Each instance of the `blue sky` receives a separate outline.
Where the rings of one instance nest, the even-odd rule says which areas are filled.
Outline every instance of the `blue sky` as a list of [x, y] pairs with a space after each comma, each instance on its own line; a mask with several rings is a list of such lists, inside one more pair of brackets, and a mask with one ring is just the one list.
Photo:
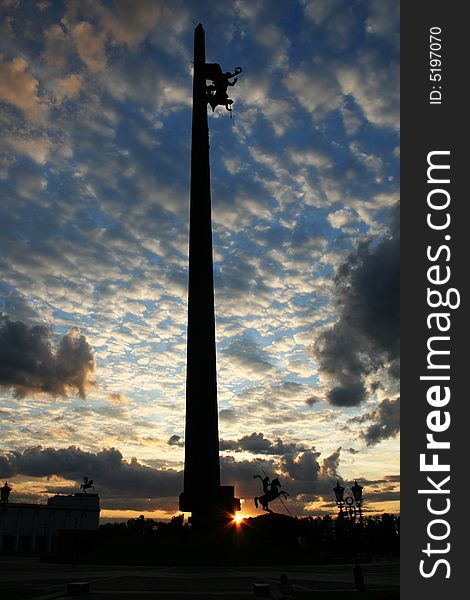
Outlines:
[[246, 513], [256, 514], [251, 500], [258, 488], [252, 475], [263, 469], [280, 477], [295, 514], [315, 514], [332, 509], [332, 491], [337, 479], [363, 481], [370, 511], [398, 510], [399, 470], [398, 204], [399, 194], [399, 3], [393, 0], [234, 1], [229, 3], [135, 0], [54, 2], [3, 0], [1, 4], [0, 99], [2, 139], [0, 147], [1, 236], [0, 425], [0, 476], [13, 481], [15, 499], [43, 501], [47, 494], [75, 489], [83, 474], [95, 479], [106, 517], [146, 514], [165, 517], [176, 513], [184, 451], [186, 305], [193, 30], [200, 21], [206, 31], [206, 61], [220, 63], [224, 71], [244, 68], [234, 89], [233, 119], [224, 109], [209, 110], [222, 482], [236, 485]]

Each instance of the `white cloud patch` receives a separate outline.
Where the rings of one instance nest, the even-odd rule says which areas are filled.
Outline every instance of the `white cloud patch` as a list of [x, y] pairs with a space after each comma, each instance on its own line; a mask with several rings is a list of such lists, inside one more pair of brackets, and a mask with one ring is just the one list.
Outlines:
[[389, 39], [394, 39], [398, 36], [399, 14], [400, 2], [392, 0], [369, 0], [369, 13], [365, 23], [366, 27], [366, 31], [370, 34], [375, 35]]
[[318, 25], [320, 25], [331, 16], [334, 11], [342, 6], [341, 0], [323, 0], [319, 2], [315, 0], [302, 0], [302, 2], [306, 16], [313, 20]]
[[373, 52], [361, 54], [354, 63], [338, 67], [337, 76], [343, 95], [351, 95], [360, 107], [366, 119], [373, 125], [398, 129], [399, 125], [399, 66], [398, 61], [390, 61], [389, 64], [384, 64], [381, 56]]
[[39, 81], [31, 72], [27, 60], [22, 56], [17, 56], [11, 60], [6, 59], [5, 55], [0, 55], [0, 100], [14, 106], [22, 112], [26, 118], [35, 121], [41, 120], [45, 115], [45, 106], [38, 95]]
[[106, 66], [107, 60], [105, 46], [105, 36], [96, 30], [92, 24], [86, 21], [82, 21], [73, 26], [71, 30], [71, 35], [75, 43], [77, 52], [80, 58], [87, 67], [93, 72], [103, 70]]
[[343, 227], [343, 226], [347, 225], [356, 221], [356, 217], [351, 211], [344, 209], [340, 209], [332, 213], [330, 213], [327, 218], [327, 219], [331, 226], [338, 229]]
[[334, 76], [328, 68], [320, 65], [311, 64], [307, 69], [306, 65], [303, 69], [290, 72], [284, 79], [284, 83], [286, 87], [297, 99], [300, 104], [309, 112], [317, 118], [321, 118], [331, 111], [340, 106], [342, 101], [339, 87]]

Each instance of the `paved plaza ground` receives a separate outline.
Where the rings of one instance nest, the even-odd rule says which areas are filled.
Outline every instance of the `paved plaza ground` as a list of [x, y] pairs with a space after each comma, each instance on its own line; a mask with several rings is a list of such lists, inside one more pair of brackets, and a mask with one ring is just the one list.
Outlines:
[[[280, 598], [279, 579], [281, 574], [286, 573], [299, 600], [328, 598], [332, 600], [354, 590], [353, 565], [330, 565], [219, 567], [144, 567], [71, 565], [43, 563], [33, 558], [1, 557], [0, 562], [0, 588], [4, 592], [1, 597], [10, 600], [52, 600], [56, 598], [67, 598], [67, 583], [82, 581], [90, 582], [90, 593], [81, 596], [90, 600], [135, 599], [149, 600], [202, 599], [218, 600], [254, 598], [254, 583], [269, 584], [271, 598]], [[367, 590], [365, 594], [368, 599], [388, 600], [399, 597], [399, 562], [378, 562], [363, 565], [364, 578]], [[364, 595], [355, 591], [354, 599], [358, 600]]]

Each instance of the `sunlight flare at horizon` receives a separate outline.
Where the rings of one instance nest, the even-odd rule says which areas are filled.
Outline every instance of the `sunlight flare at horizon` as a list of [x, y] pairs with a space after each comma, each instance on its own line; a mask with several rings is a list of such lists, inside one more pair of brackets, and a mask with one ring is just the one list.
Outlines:
[[235, 514], [233, 517], [233, 521], [234, 521], [236, 525], [239, 525], [243, 520], [244, 522], [245, 516], [239, 514]]

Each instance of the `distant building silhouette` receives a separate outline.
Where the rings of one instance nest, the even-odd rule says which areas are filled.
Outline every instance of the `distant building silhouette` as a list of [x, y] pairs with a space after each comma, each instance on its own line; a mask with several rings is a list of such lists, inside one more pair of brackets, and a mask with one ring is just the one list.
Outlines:
[[49, 553], [54, 552], [58, 549], [60, 538], [69, 537], [73, 534], [77, 537], [83, 536], [98, 529], [100, 509], [99, 498], [98, 494], [76, 493], [72, 495], [56, 495], [48, 499], [47, 504], [42, 504], [7, 502], [0, 504], [0, 551], [19, 553]]

